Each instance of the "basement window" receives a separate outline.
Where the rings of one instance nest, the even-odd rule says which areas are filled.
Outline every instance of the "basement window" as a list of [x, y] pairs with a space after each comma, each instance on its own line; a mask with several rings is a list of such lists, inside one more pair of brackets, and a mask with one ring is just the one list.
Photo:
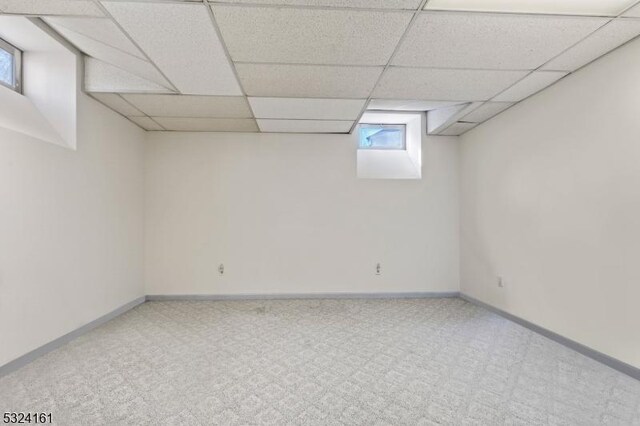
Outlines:
[[21, 94], [21, 76], [22, 52], [12, 45], [0, 38], [0, 84], [13, 90]]
[[0, 132], [6, 129], [39, 140], [75, 150], [77, 137], [77, 120], [79, 63], [80, 57], [75, 50], [60, 42], [51, 29], [39, 21], [16, 15], [0, 15], [0, 103]]
[[362, 117], [357, 131], [354, 135], [354, 140], [357, 144], [357, 176], [361, 179], [421, 179], [422, 173], [422, 145], [423, 137], [426, 133], [426, 124], [425, 115], [421, 113], [394, 111], [367, 111]]
[[361, 124], [359, 130], [359, 149], [382, 150], [406, 150], [406, 125], [402, 124]]

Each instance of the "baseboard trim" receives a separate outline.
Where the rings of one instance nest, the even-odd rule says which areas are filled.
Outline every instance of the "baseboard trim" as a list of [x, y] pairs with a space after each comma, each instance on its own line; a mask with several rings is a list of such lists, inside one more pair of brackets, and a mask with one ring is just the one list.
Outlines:
[[22, 367], [53, 350], [58, 348], [82, 335], [115, 318], [145, 302], [146, 298], [142, 296], [82, 326], [77, 329], [70, 332], [23, 355], [15, 359], [4, 365], [0, 366], [0, 378]]
[[638, 380], [640, 380], [640, 369], [575, 341], [542, 327], [528, 321], [524, 319], [488, 304], [463, 293], [460, 293], [459, 297], [468, 302], [486, 309], [520, 325], [546, 337], [598, 362]]
[[185, 294], [169, 295], [146, 295], [146, 301], [222, 301], [245, 300], [280, 300], [303, 299], [409, 299], [432, 298], [455, 298], [459, 297], [459, 292], [396, 292], [394, 293], [288, 293], [266, 294], [227, 294], [215, 295], [199, 294], [189, 295]]

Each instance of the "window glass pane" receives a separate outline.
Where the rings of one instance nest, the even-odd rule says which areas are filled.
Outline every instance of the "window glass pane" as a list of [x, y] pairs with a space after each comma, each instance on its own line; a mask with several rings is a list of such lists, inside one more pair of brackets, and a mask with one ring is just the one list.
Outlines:
[[361, 124], [359, 132], [360, 139], [359, 142], [359, 149], [377, 149], [400, 150], [405, 150], [405, 125], [389, 125]]
[[0, 48], [0, 82], [10, 87], [15, 87], [14, 76], [14, 58], [12, 54]]

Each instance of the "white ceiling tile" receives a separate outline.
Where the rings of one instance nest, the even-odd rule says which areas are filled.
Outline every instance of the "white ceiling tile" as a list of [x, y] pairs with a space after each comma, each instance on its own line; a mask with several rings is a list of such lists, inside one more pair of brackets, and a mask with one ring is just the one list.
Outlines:
[[567, 75], [567, 72], [542, 71], [538, 71], [532, 73], [517, 83], [494, 98], [493, 101], [500, 102], [518, 102], [536, 93], [552, 84]]
[[287, 119], [305, 119], [328, 120], [353, 120], [357, 119], [364, 106], [366, 100], [342, 99], [315, 99], [293, 98], [249, 98], [249, 102], [256, 118]]
[[581, 42], [547, 64], [542, 68], [548, 70], [560, 70], [573, 71], [587, 64], [639, 35], [640, 33], [640, 20], [630, 19], [620, 19], [612, 21]]
[[412, 12], [391, 12], [262, 7], [240, 7], [212, 5], [217, 21], [230, 54], [234, 61], [311, 64], [385, 65], [388, 61], [411, 19]]
[[369, 103], [367, 109], [370, 110], [385, 110], [408, 111], [425, 111], [452, 106], [459, 104], [461, 102], [453, 101], [432, 101], [410, 100], [397, 100], [373, 99]]
[[441, 10], [476, 11], [518, 13], [582, 15], [611, 16], [616, 16], [629, 6], [635, 2], [635, 0], [430, 0], [424, 9]]
[[623, 16], [628, 17], [640, 17], [640, 4], [637, 5], [631, 8], [623, 14]]
[[170, 93], [170, 90], [158, 84], [130, 73], [122, 69], [93, 58], [85, 57], [85, 90], [89, 92], [133, 92], [138, 93], [142, 92], [161, 93]]
[[482, 102], [471, 102], [433, 110], [427, 112], [427, 134], [435, 134], [451, 125], [451, 124], [460, 120], [465, 115], [482, 105]]
[[477, 123], [458, 122], [453, 124], [443, 131], [438, 134], [444, 136], [457, 136], [461, 135], [477, 126], [479, 124]]
[[251, 118], [252, 114], [246, 99], [241, 97], [204, 96], [180, 95], [127, 94], [122, 97], [149, 116], [180, 117], [190, 117], [195, 118], [199, 117], [232, 118]]
[[405, 68], [391, 67], [385, 73], [374, 92], [374, 98], [399, 99], [433, 99], [453, 101], [480, 101], [489, 99], [527, 75], [527, 71], [471, 70]]
[[104, 16], [103, 12], [96, 4], [89, 0], [0, 0], [0, 9], [6, 13], [44, 16], [49, 15], [74, 16]]
[[128, 119], [144, 129], [150, 131], [160, 131], [164, 130], [159, 124], [152, 119], [148, 117], [127, 117]]
[[142, 53], [126, 36], [111, 19], [103, 18], [63, 17], [49, 17], [44, 20], [55, 29], [63, 28], [85, 36], [129, 54], [145, 59]]
[[167, 88], [171, 86], [157, 69], [149, 62], [88, 37], [62, 27], [58, 27], [57, 30], [61, 35], [87, 55], [118, 67], [140, 77], [157, 83]]
[[176, 131], [193, 131], [216, 132], [257, 132], [258, 130], [255, 120], [251, 119], [214, 118], [187, 118], [165, 117], [152, 117], [167, 130]]
[[563, 17], [483, 14], [425, 13], [418, 18], [406, 37], [393, 61], [394, 65], [425, 67], [529, 70], [537, 68], [577, 42], [607, 22], [606, 18], [584, 17]]
[[105, 105], [119, 113], [126, 116], [144, 116], [145, 114], [123, 99], [120, 95], [112, 93], [93, 93], [92, 96], [93, 97]]
[[216, 0], [220, 3], [251, 4], [277, 5], [294, 6], [340, 7], [349, 8], [390, 9], [400, 9], [415, 10], [420, 6], [421, 0]]
[[466, 122], [480, 123], [486, 121], [510, 107], [514, 103], [504, 102], [488, 102], [483, 104], [471, 112], [471, 113], [464, 116], [463, 119]]
[[355, 121], [335, 121], [329, 120], [325, 121], [319, 120], [278, 120], [260, 119], [256, 121], [261, 131], [267, 133], [348, 133], [353, 125]]
[[277, 97], [306, 97], [329, 98], [368, 98], [383, 69], [382, 67], [344, 67], [292, 65], [250, 64], [237, 64], [236, 68], [241, 82], [248, 96]]
[[177, 88], [183, 94], [210, 95], [242, 95], [242, 91], [235, 77], [233, 70], [211, 20], [205, 5], [189, 2], [175, 3], [117, 2], [102, 2], [111, 14]]
[[358, 124], [408, 124], [415, 120], [418, 115], [414, 112], [409, 113], [394, 111], [365, 111], [363, 115], [360, 118]]

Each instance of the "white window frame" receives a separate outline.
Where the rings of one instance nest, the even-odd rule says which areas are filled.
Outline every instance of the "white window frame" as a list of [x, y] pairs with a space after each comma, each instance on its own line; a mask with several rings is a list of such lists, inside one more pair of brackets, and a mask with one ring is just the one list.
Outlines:
[[0, 48], [13, 56], [13, 63], [14, 67], [13, 71], [14, 83], [15, 84], [11, 85], [6, 84], [2, 81], [0, 81], [0, 85], [6, 87], [19, 93], [22, 93], [22, 51], [6, 41], [0, 38]]
[[358, 147], [359, 150], [374, 150], [397, 151], [405, 151], [407, 148], [407, 127], [405, 123], [364, 123], [360, 122], [358, 129], [358, 136], [360, 139], [360, 126], [371, 127], [378, 127], [382, 128], [389, 127], [402, 127], [402, 135], [403, 139], [401, 148], [364, 147], [361, 144], [361, 140], [359, 140]]

